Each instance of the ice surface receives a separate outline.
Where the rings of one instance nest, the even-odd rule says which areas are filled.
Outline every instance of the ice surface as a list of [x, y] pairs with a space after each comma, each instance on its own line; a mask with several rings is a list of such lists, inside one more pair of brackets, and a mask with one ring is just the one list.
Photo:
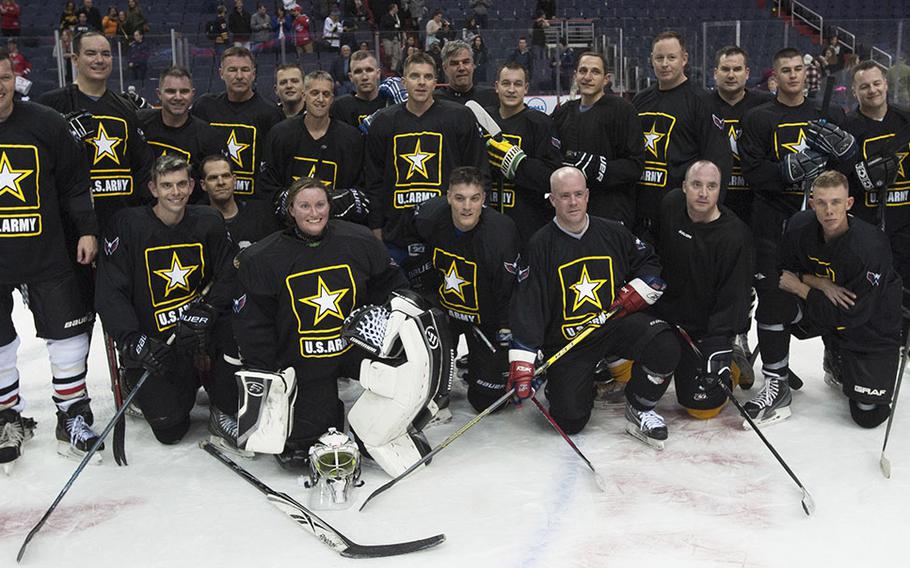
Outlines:
[[[207, 408], [197, 405], [190, 434], [178, 446], [159, 446], [142, 420], [128, 418], [126, 447], [130, 466], [118, 469], [107, 447], [102, 465], [88, 467], [26, 552], [23, 567], [198, 567], [347, 566], [359, 563], [379, 567], [696, 567], [874, 566], [906, 559], [907, 510], [910, 500], [910, 403], [900, 404], [888, 452], [895, 472], [887, 481], [878, 469], [884, 426], [868, 432], [852, 424], [845, 397], [822, 382], [820, 341], [794, 342], [790, 362], [807, 384], [794, 394], [793, 417], [764, 431], [815, 499], [817, 514], [807, 519], [800, 506], [801, 492], [753, 432], [741, 429], [741, 418], [730, 404], [718, 418], [704, 423], [688, 418], [676, 404], [672, 389], [659, 406], [671, 430], [665, 451], [657, 452], [625, 434], [621, 407], [595, 410], [590, 424], [573, 439], [607, 481], [607, 493], [599, 492], [590, 472], [530, 403], [488, 417], [443, 451], [426, 467], [375, 499], [362, 514], [355, 511], [361, 500], [389, 478], [373, 465], [364, 469], [365, 486], [356, 491], [352, 509], [318, 513], [346, 535], [361, 544], [388, 543], [446, 533], [447, 541], [435, 549], [406, 556], [374, 560], [344, 560], [267, 503], [265, 497], [196, 446], [206, 435]], [[22, 391], [28, 402], [27, 414], [40, 423], [11, 477], [0, 477], [0, 566], [14, 566], [17, 549], [78, 464], [55, 454], [54, 415], [46, 350], [17, 298], [14, 318], [22, 340], [19, 355]], [[102, 342], [95, 338], [88, 375], [98, 431], [114, 413]], [[270, 485], [306, 504], [306, 489], [267, 456], [239, 462]], [[456, 385], [451, 406], [455, 419], [427, 432], [434, 446], [473, 416], [462, 384]], [[351, 400], [357, 386], [345, 383], [343, 393]], [[761, 378], [750, 393], [736, 392], [741, 401], [760, 388]]]

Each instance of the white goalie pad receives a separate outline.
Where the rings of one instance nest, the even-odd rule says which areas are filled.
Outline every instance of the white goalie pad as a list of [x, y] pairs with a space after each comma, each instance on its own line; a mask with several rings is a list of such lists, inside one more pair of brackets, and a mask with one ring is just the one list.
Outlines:
[[289, 367], [280, 373], [248, 369], [244, 369], [235, 373], [241, 400], [238, 412], [238, 435], [237, 444], [240, 449], [261, 453], [278, 454], [282, 452], [292, 427], [292, 421], [297, 393], [296, 376], [293, 368]]
[[421, 459], [430, 449], [424, 438], [409, 433], [405, 433], [381, 446], [375, 446], [365, 443], [367, 451], [377, 464], [389, 475], [394, 478], [399, 476], [409, 467]]

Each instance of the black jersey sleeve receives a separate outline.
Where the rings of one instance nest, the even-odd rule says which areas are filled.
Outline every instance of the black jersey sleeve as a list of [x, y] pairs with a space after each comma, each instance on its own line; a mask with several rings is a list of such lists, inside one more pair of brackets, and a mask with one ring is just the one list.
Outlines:
[[561, 166], [561, 159], [555, 129], [552, 122], [549, 118], [531, 121], [534, 143], [533, 151], [527, 153], [527, 158], [520, 163], [516, 173], [515, 182], [518, 186], [535, 190], [542, 194], [549, 193], [549, 178], [552, 173]]
[[286, 169], [292, 159], [296, 138], [281, 134], [285, 131], [281, 128], [272, 128], [269, 133], [264, 144], [263, 159], [258, 181], [267, 199], [274, 199], [276, 195], [287, 188], [285, 183]]
[[771, 138], [774, 126], [772, 122], [773, 116], [765, 104], [750, 111], [744, 116], [742, 133], [739, 144], [743, 174], [753, 191], [782, 192], [787, 186], [781, 177], [779, 161], [773, 154], [774, 145]]
[[111, 97], [115, 97], [123, 108], [123, 112], [126, 117], [128, 126], [130, 143], [128, 147], [128, 157], [131, 171], [137, 185], [137, 194], [142, 202], [151, 201], [151, 196], [148, 189], [148, 183], [151, 178], [151, 172], [155, 159], [148, 145], [140, 126], [139, 119], [132, 107], [132, 103], [115, 93], [108, 91]]
[[493, 267], [493, 289], [496, 297], [497, 315], [497, 329], [510, 329], [510, 319], [509, 308], [516, 284], [523, 270], [523, 261], [520, 256], [521, 245], [517, 229], [513, 219], [503, 216], [503, 224], [501, 236], [502, 243], [498, 250], [499, 254]]
[[228, 231], [221, 216], [216, 214], [220, 218], [212, 220], [212, 227], [209, 231], [208, 243], [209, 253], [214, 265], [213, 276], [213, 285], [205, 300], [209, 304], [214, 307], [220, 312], [226, 312], [231, 306], [233, 295], [236, 290], [237, 283], [234, 259], [237, 253], [237, 245], [230, 240]]
[[241, 307], [234, 316], [233, 321], [234, 334], [242, 358], [246, 366], [268, 370], [277, 370], [279, 349], [278, 340], [279, 305], [274, 282], [280, 280], [279, 275], [272, 273], [262, 258], [264, 247], [259, 247], [274, 240], [269, 238], [248, 248], [240, 256], [238, 274]]
[[544, 239], [532, 239], [528, 254], [527, 277], [520, 281], [515, 288], [510, 302], [509, 317], [515, 346], [530, 351], [535, 351], [543, 345], [547, 326], [551, 319], [551, 297]]
[[[746, 226], [739, 223], [735, 223], [739, 230], [726, 241], [719, 255], [720, 264], [716, 274], [712, 275], [714, 279], [715, 302], [707, 321], [707, 335], [730, 337], [736, 334], [748, 309], [753, 271], [753, 264], [751, 235]], [[728, 216], [733, 213], [728, 211]]]
[[102, 253], [98, 257], [95, 284], [95, 307], [100, 317], [105, 331], [121, 346], [131, 334], [140, 331], [139, 317], [132, 303], [134, 292], [134, 267], [133, 262], [137, 253], [131, 250], [132, 239], [128, 235], [129, 228], [125, 210], [114, 216], [106, 228]]
[[364, 246], [367, 247], [370, 260], [371, 274], [367, 284], [368, 303], [381, 304], [386, 302], [391, 292], [407, 288], [408, 282], [401, 269], [390, 257], [384, 244], [370, 235], [364, 235]]
[[391, 193], [384, 188], [387, 147], [392, 136], [392, 121], [387, 109], [378, 113], [371, 126], [365, 141], [365, 157], [364, 161], [365, 183], [365, 189], [371, 201], [368, 223], [369, 228], [376, 229], [384, 226]]
[[629, 231], [623, 227], [628, 239], [628, 257], [630, 260], [630, 280], [634, 278], [639, 278], [649, 276], [659, 277], [661, 274], [661, 267], [659, 258], [652, 245], [636, 237]]
[[644, 166], [644, 139], [642, 135], [643, 130], [639, 116], [631, 105], [626, 104], [622, 107], [625, 112], [616, 114], [614, 128], [617, 138], [618, 147], [614, 158], [607, 161], [607, 173], [604, 182], [608, 187], [626, 187], [637, 182], [641, 177]]
[[721, 174], [722, 188], [721, 203], [726, 191], [726, 187], [732, 173], [733, 159], [730, 149], [730, 144], [724, 133], [723, 124], [715, 124], [714, 118], [705, 97], [701, 97], [697, 115], [701, 129], [700, 139], [701, 143], [701, 157], [712, 162], [719, 168]]
[[88, 167], [83, 145], [75, 142], [69, 134], [68, 129], [62, 117], [48, 113], [47, 122], [52, 128], [52, 138], [58, 142], [58, 148], [54, 179], [60, 199], [60, 205], [64, 216], [71, 220], [79, 235], [92, 235], [99, 236], [99, 227], [92, 202]]

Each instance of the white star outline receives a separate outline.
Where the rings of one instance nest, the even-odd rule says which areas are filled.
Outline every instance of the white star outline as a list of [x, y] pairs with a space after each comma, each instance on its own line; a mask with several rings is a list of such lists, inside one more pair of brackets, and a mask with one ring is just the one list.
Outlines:
[[583, 263], [581, 274], [577, 282], [569, 286], [576, 294], [572, 310], [577, 311], [581, 305], [587, 302], [599, 309], [603, 310], [602, 303], [596, 293], [601, 286], [606, 282], [606, 279], [591, 279], [588, 272], [587, 265]]
[[190, 291], [188, 278], [199, 266], [189, 264], [186, 266], [181, 265], [180, 260], [176, 252], [172, 252], [171, 268], [158, 270], [154, 271], [155, 274], [167, 280], [164, 296], [169, 295], [172, 290], [180, 288], [188, 292]]
[[317, 293], [311, 296], [298, 299], [299, 302], [316, 307], [313, 326], [317, 325], [326, 317], [330, 315], [344, 321], [345, 317], [340, 308], [339, 303], [350, 290], [350, 288], [340, 288], [336, 290], [331, 290], [325, 283], [321, 275], [317, 277]]
[[460, 277], [457, 270], [456, 262], [453, 260], [448, 271], [446, 273], [444, 277], [444, 293], [452, 293], [459, 297], [463, 303], [466, 301], [462, 288], [470, 282]]
[[107, 133], [103, 122], [98, 121], [98, 129], [95, 137], [88, 140], [95, 148], [95, 153], [93, 163], [95, 166], [105, 155], [118, 165], [120, 165], [119, 158], [114, 150], [123, 140], [122, 138], [110, 137]]

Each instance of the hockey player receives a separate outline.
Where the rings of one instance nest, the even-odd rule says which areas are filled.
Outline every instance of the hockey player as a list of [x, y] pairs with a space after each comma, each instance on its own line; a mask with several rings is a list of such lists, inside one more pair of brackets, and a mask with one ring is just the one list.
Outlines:
[[409, 96], [406, 102], [390, 106], [377, 114], [370, 127], [366, 143], [366, 184], [371, 203], [369, 226], [379, 238], [385, 241], [393, 258], [400, 264], [408, 254], [407, 247], [413, 242], [409, 234], [413, 208], [430, 198], [442, 194], [453, 169], [465, 165], [477, 165], [485, 176], [488, 172], [486, 154], [473, 114], [462, 105], [434, 99], [435, 63], [429, 55], [416, 53], [406, 59], [404, 83]]
[[504, 394], [508, 369], [507, 352], [511, 337], [508, 306], [516, 280], [524, 275], [519, 254], [521, 243], [515, 223], [509, 218], [484, 205], [485, 189], [481, 173], [476, 167], [466, 166], [453, 170], [446, 196], [434, 198], [422, 204], [415, 213], [414, 222], [419, 238], [426, 246], [434, 270], [438, 272], [438, 285], [433, 292], [434, 304], [440, 305], [448, 314], [454, 335], [464, 334], [468, 350], [467, 368], [468, 400], [476, 410], [481, 411]]
[[721, 175], [717, 166], [707, 161], [697, 161], [689, 167], [682, 188], [668, 192], [662, 203], [657, 248], [662, 264], [661, 278], [667, 283], [667, 289], [653, 311], [667, 321], [680, 326], [696, 341], [705, 358], [699, 361], [681, 338], [682, 354], [674, 375], [677, 400], [694, 418], [709, 419], [720, 413], [727, 398], [725, 392], [715, 383], [721, 379], [731, 390], [740, 372], [738, 360], [734, 369], [732, 357], [733, 340], [748, 309], [752, 270], [751, 230], [730, 209], [718, 204], [721, 187]]
[[221, 58], [220, 75], [226, 87], [225, 92], [219, 94], [207, 93], [199, 97], [192, 109], [193, 115], [207, 122], [219, 132], [222, 143], [234, 165], [237, 182], [236, 195], [241, 198], [271, 199], [272, 195], [264, 195], [257, 187], [257, 179], [265, 141], [272, 127], [285, 118], [274, 104], [268, 102], [253, 90], [256, 77], [255, 60], [248, 49], [235, 46], [224, 51]]
[[81, 147], [69, 136], [66, 122], [59, 114], [39, 105], [14, 100], [15, 78], [8, 52], [0, 49], [0, 212], [0, 322], [0, 463], [7, 469], [21, 454], [21, 444], [33, 434], [34, 421], [21, 415], [26, 403], [20, 396], [16, 353], [20, 342], [12, 321], [13, 289], [19, 287], [33, 314], [37, 335], [46, 340], [51, 366], [54, 402], [57, 407], [57, 425], [58, 453], [79, 457], [95, 443], [96, 436], [91, 428], [93, 417], [86, 387], [86, 361], [89, 349], [88, 333], [94, 321], [93, 309], [79, 292], [64, 233], [64, 221], [70, 223], [78, 237], [75, 260], [83, 265], [91, 264], [96, 254], [98, 225], [92, 207], [87, 168]]
[[[811, 147], [818, 119], [824, 114], [804, 96], [805, 70], [802, 54], [793, 48], [784, 48], [773, 56], [773, 68], [779, 84], [776, 99], [753, 109], [745, 115], [739, 147], [744, 177], [753, 192], [752, 223], [755, 252], [755, 272], [753, 284], [758, 295], [756, 317], [759, 346], [764, 343], [763, 335], [770, 331], [764, 323], [776, 319], [777, 305], [785, 300], [785, 294], [775, 285], [780, 263], [779, 244], [787, 220], [800, 209], [804, 193], [803, 184], [808, 184], [821, 172], [830, 156]], [[783, 375], [777, 370], [782, 361], [762, 356], [762, 371], [766, 379], [789, 381], [788, 375]], [[844, 117], [841, 109], [827, 109], [828, 124], [843, 124]], [[836, 138], [841, 129], [831, 130]]]
[[[126, 209], [116, 214], [104, 235], [104, 250], [99, 263], [96, 291], [96, 306], [106, 332], [115, 339], [124, 368], [123, 380], [128, 390], [133, 388], [145, 370], [152, 375], [135, 399], [156, 438], [163, 444], [176, 444], [187, 432], [200, 381], [194, 366], [194, 355], [206, 352], [209, 337], [219, 325], [227, 325], [227, 319], [218, 317], [229, 309], [235, 281], [232, 262], [237, 248], [229, 240], [222, 218], [209, 207], [186, 204], [194, 186], [189, 164], [180, 156], [164, 155], [156, 161], [149, 188], [156, 201], [154, 205]], [[210, 428], [228, 449], [236, 445], [236, 422], [230, 417], [236, 412], [237, 396], [232, 370], [222, 364], [224, 358], [214, 356], [213, 382], [208, 387], [211, 403]], [[213, 280], [213, 285], [206, 297], [200, 299], [200, 291]], [[176, 337], [172, 345], [167, 341], [173, 333]]]
[[[686, 169], [696, 160], [705, 159], [717, 164], [723, 174], [724, 185], [729, 178], [731, 167], [729, 144], [723, 133], [723, 121], [713, 121], [710, 109], [705, 101], [705, 92], [688, 80], [685, 72], [688, 56], [684, 40], [677, 32], [668, 31], [658, 34], [652, 41], [651, 62], [658, 84], [637, 94], [633, 100], [642, 124], [645, 148], [645, 166], [638, 185], [636, 212], [636, 231], [638, 235], [650, 239], [656, 232], [655, 222], [659, 219], [660, 201], [666, 192], [681, 185]], [[722, 187], [721, 203], [724, 198]]]
[[375, 112], [386, 107], [387, 99], [380, 96], [380, 86], [381, 72], [379, 64], [374, 54], [369, 51], [359, 50], [351, 55], [349, 77], [355, 88], [355, 92], [341, 96], [334, 100], [331, 109], [332, 118], [339, 120], [355, 127], [359, 127], [364, 120]]
[[242, 295], [235, 302], [235, 335], [246, 367], [271, 372], [293, 367], [298, 381], [298, 395], [294, 410], [292, 431], [278, 459], [284, 467], [305, 468], [308, 448], [331, 426], [342, 428], [343, 405], [338, 398], [337, 379], [342, 376], [356, 376], [361, 357], [342, 336], [342, 324], [355, 308], [371, 303], [382, 304], [392, 291], [406, 288], [406, 280], [385, 249], [366, 228], [343, 221], [330, 219], [330, 190], [319, 180], [303, 177], [292, 183], [287, 199], [286, 211], [293, 223], [290, 228], [266, 237], [244, 250], [239, 259], [239, 280]]
[[[845, 129], [855, 136], [858, 145], [857, 164], [849, 177], [851, 184], [851, 194], [859, 201], [853, 211], [856, 216], [872, 224], [883, 224], [890, 240], [894, 266], [904, 283], [903, 302], [903, 334], [910, 328], [910, 292], [906, 288], [910, 283], [910, 211], [907, 207], [910, 203], [910, 173], [907, 158], [910, 153], [910, 133], [904, 130], [910, 122], [910, 111], [888, 104], [888, 82], [882, 67], [871, 61], [865, 61], [854, 67], [852, 87], [859, 104], [858, 108], [847, 116]], [[879, 201], [882, 195], [886, 195], [884, 208]], [[891, 143], [895, 141], [900, 145], [891, 149]], [[903, 140], [895, 140], [898, 135]]]
[[303, 91], [304, 77], [302, 71], [298, 65], [286, 63], [278, 66], [275, 71], [275, 92], [279, 99], [279, 106], [281, 111], [285, 118], [289, 118], [301, 115], [305, 109], [305, 105]]
[[527, 107], [523, 100], [528, 90], [528, 75], [525, 69], [515, 62], [502, 65], [497, 76], [496, 91], [500, 104], [486, 109], [502, 130], [502, 140], [488, 139], [487, 148], [494, 189], [491, 195], [490, 205], [512, 218], [519, 229], [521, 242], [527, 243], [531, 236], [552, 218], [552, 208], [545, 197], [549, 190], [547, 181], [551, 173], [560, 166], [559, 142], [555, 135], [552, 121], [546, 114]]
[[850, 415], [857, 424], [871, 429], [888, 419], [899, 357], [901, 315], [901, 279], [893, 269], [887, 236], [874, 226], [847, 214], [855, 199], [849, 195], [847, 178], [838, 171], [826, 171], [813, 182], [812, 211], [800, 212], [791, 218], [782, 242], [781, 265], [783, 270], [777, 282], [783, 296], [775, 311], [760, 320], [765, 329], [761, 344], [763, 357], [775, 363], [776, 377], [769, 377], [759, 397], [745, 404], [745, 410], [759, 423], [773, 423], [790, 416], [791, 393], [785, 378], [787, 374], [790, 333], [802, 338], [824, 334], [830, 351], [830, 368], [849, 400]]
[[658, 300], [663, 286], [659, 281], [660, 266], [651, 246], [638, 239], [620, 223], [587, 215], [588, 189], [582, 172], [572, 167], [562, 167], [551, 176], [551, 200], [556, 212], [554, 220], [535, 234], [529, 245], [527, 275], [518, 285], [511, 302], [510, 319], [513, 334], [507, 390], [515, 388], [518, 399], [529, 398], [533, 393], [531, 385], [538, 349], [542, 349], [545, 358], [551, 356], [598, 315], [615, 306], [621, 310], [599, 330], [588, 337], [554, 363], [547, 371], [547, 396], [553, 418], [569, 434], [581, 431], [590, 417], [594, 395], [593, 375], [597, 362], [608, 353], [634, 360], [631, 379], [625, 390], [627, 433], [659, 449], [668, 435], [663, 418], [653, 409], [669, 385], [670, 377], [679, 359], [679, 343], [667, 323], [639, 311]]
[[473, 50], [469, 44], [460, 40], [446, 41], [441, 52], [442, 66], [448, 85], [437, 89], [434, 94], [439, 100], [445, 100], [463, 104], [469, 100], [473, 100], [479, 103], [484, 108], [498, 104], [496, 92], [488, 86], [474, 84], [474, 77], [475, 63], [473, 59]]
[[222, 146], [215, 130], [199, 118], [189, 115], [195, 95], [191, 74], [184, 68], [174, 66], [166, 69], [161, 73], [157, 90], [161, 109], [144, 109], [138, 112], [139, 120], [149, 146], [154, 155], [171, 154], [181, 156], [192, 165], [196, 189], [190, 199], [190, 203], [198, 203], [202, 198], [199, 165], [201, 160], [206, 156], [222, 152]]
[[635, 219], [636, 184], [641, 177], [645, 158], [641, 124], [635, 109], [621, 97], [606, 94], [605, 89], [611, 78], [602, 55], [595, 52], [583, 52], [576, 62], [575, 78], [580, 94], [580, 99], [566, 102], [554, 111], [553, 118], [565, 162], [578, 168], [585, 174], [588, 187], [592, 190], [590, 198], [590, 212], [594, 215], [619, 221], [631, 228]]

